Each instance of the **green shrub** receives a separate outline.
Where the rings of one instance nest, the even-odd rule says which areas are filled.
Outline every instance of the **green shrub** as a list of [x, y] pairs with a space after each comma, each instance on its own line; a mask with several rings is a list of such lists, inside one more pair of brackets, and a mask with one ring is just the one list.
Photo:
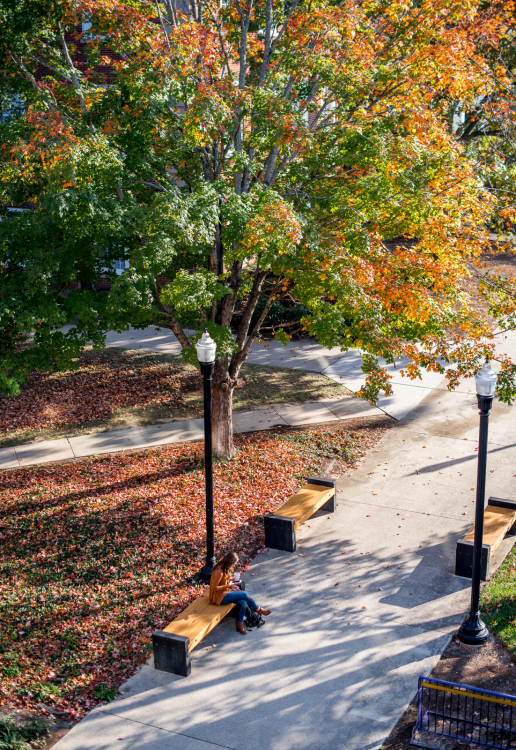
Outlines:
[[310, 317], [311, 313], [309, 309], [300, 303], [295, 303], [292, 307], [285, 310], [285, 315], [284, 322], [290, 321], [293, 322], [299, 322], [303, 318]]
[[38, 701], [44, 701], [50, 697], [55, 697], [59, 696], [61, 691], [59, 687], [55, 685], [47, 683], [39, 683], [31, 687], [33, 688], [30, 690]]
[[95, 697], [101, 701], [110, 702], [115, 699], [118, 692], [117, 688], [110, 687], [103, 683], [98, 683], [95, 687], [92, 692]]
[[39, 744], [42, 737], [48, 733], [48, 724], [43, 718], [36, 717], [25, 722], [23, 724], [16, 721], [10, 716], [0, 714], [0, 750], [30, 750]]
[[60, 695], [60, 689], [58, 686], [48, 683], [41, 682], [28, 686], [23, 686], [18, 689], [18, 695], [22, 696], [30, 694], [35, 697], [37, 701], [43, 702], [50, 697], [56, 697]]
[[31, 750], [30, 745], [25, 741], [18, 725], [8, 716], [0, 715], [0, 750]]
[[[283, 320], [285, 309], [280, 302], [276, 301], [271, 306], [262, 324], [262, 327], [267, 327], [281, 324]], [[251, 328], [256, 324], [265, 307], [267, 301], [265, 297], [261, 297], [257, 304], [251, 319]]]

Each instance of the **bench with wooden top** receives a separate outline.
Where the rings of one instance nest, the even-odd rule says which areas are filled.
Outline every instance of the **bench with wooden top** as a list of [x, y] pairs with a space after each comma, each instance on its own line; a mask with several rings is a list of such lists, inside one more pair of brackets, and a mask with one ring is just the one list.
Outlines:
[[[516, 535], [516, 501], [490, 497], [484, 512], [483, 539], [481, 566], [481, 580], [486, 580], [489, 575], [490, 558], [506, 535]], [[468, 532], [463, 539], [457, 542], [456, 551], [456, 561], [455, 574], [463, 577], [472, 578], [474, 535], [474, 525]]]
[[264, 517], [265, 535], [265, 546], [269, 548], [292, 552], [296, 551], [296, 530], [319, 509], [331, 512], [335, 512], [336, 494], [336, 482], [330, 479], [307, 477], [306, 483], [301, 489], [273, 514], [269, 514]]
[[154, 665], [156, 669], [187, 677], [191, 671], [191, 664], [190, 653], [203, 639], [233, 608], [235, 604], [221, 605], [211, 604], [209, 600], [209, 588], [197, 598], [162, 631], [155, 631], [152, 637], [153, 643]]

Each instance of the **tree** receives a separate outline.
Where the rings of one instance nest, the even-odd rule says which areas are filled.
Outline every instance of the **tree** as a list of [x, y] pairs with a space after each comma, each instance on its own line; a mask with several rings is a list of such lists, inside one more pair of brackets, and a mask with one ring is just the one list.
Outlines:
[[[302, 328], [328, 346], [363, 348], [367, 382], [360, 394], [374, 401], [380, 390], [390, 391], [389, 379], [378, 358], [393, 362], [405, 354], [413, 361], [406, 374], [418, 378], [422, 367], [445, 372], [453, 386], [461, 375], [471, 375], [494, 345], [486, 339], [496, 326], [476, 312], [464, 288], [469, 263], [480, 254], [498, 198], [484, 186], [465, 139], [457, 138], [452, 113], [472, 105], [492, 88], [483, 36], [500, 39], [507, 28], [506, 8], [461, 0], [415, 2], [274, 0], [161, 2], [77, 0], [33, 28], [1, 38], [4, 91], [24, 96], [25, 113], [4, 123], [0, 170], [2, 192], [0, 314], [4, 358], [3, 388], [13, 393], [32, 367], [63, 367], [90, 340], [100, 347], [105, 330], [156, 323], [174, 331], [188, 361], [195, 362], [195, 343], [205, 325], [219, 346], [213, 385], [215, 451], [222, 456], [232, 456], [232, 394], [241, 368], [275, 301], [296, 299], [309, 311], [301, 320]], [[508, 401], [515, 390], [513, 364], [506, 360], [500, 394]], [[109, 296], [96, 294], [92, 288], [106, 271], [115, 280]], [[110, 270], [115, 259], [130, 260], [130, 269], [116, 279]], [[504, 309], [492, 307], [501, 317], [514, 309], [510, 290], [505, 290]], [[278, 326], [272, 331], [277, 340], [287, 342], [291, 328]], [[19, 345], [25, 333], [35, 328], [31, 347]], [[77, 318], [78, 323], [64, 334], [59, 329]], [[82, 288], [62, 293], [79, 279]], [[156, 277], [165, 275], [171, 282], [161, 286]], [[13, 205], [31, 210], [13, 213]]]

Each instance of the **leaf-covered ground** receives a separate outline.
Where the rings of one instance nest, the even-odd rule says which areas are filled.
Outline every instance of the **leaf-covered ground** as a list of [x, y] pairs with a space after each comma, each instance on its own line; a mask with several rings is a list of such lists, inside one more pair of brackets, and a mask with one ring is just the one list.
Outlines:
[[[181, 358], [139, 350], [135, 351], [107, 347], [104, 351], [87, 350], [76, 362], [77, 370], [60, 373], [34, 373], [20, 395], [10, 398], [0, 398], [0, 447], [18, 444], [36, 439], [54, 439], [124, 427], [153, 424], [160, 420], [197, 418], [202, 416], [202, 380], [196, 368], [186, 365]], [[346, 389], [321, 375], [304, 371], [251, 365], [244, 365], [241, 380], [234, 394], [234, 411], [244, 411], [259, 405], [286, 402], [303, 402], [346, 395]]]
[[495, 633], [512, 654], [516, 656], [516, 547], [514, 547], [492, 578], [488, 581], [482, 591], [481, 606], [482, 617], [491, 631]]
[[[67, 712], [71, 719], [78, 719], [99, 702], [113, 699], [119, 685], [149, 656], [152, 631], [168, 623], [200, 590], [193, 577], [203, 564], [205, 537], [205, 504], [202, 445], [171, 445], [146, 451], [90, 458], [67, 464], [6, 471], [0, 477], [0, 706], [36, 709], [39, 703]], [[369, 427], [297, 430], [237, 437], [237, 458], [215, 464], [215, 536], [218, 555], [234, 548], [244, 560], [263, 544], [263, 515], [281, 505], [295, 490], [303, 476], [319, 470], [329, 456], [352, 465], [383, 433], [388, 425], [372, 421]]]

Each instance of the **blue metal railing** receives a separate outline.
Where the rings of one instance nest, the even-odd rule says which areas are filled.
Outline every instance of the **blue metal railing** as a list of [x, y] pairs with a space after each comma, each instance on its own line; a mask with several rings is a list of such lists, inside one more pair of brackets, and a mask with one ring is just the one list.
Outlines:
[[473, 743], [501, 750], [510, 750], [516, 747], [516, 697], [427, 677], [420, 677], [418, 685], [418, 713], [410, 744], [433, 750], [446, 750], [457, 747], [457, 739], [467, 743]]

